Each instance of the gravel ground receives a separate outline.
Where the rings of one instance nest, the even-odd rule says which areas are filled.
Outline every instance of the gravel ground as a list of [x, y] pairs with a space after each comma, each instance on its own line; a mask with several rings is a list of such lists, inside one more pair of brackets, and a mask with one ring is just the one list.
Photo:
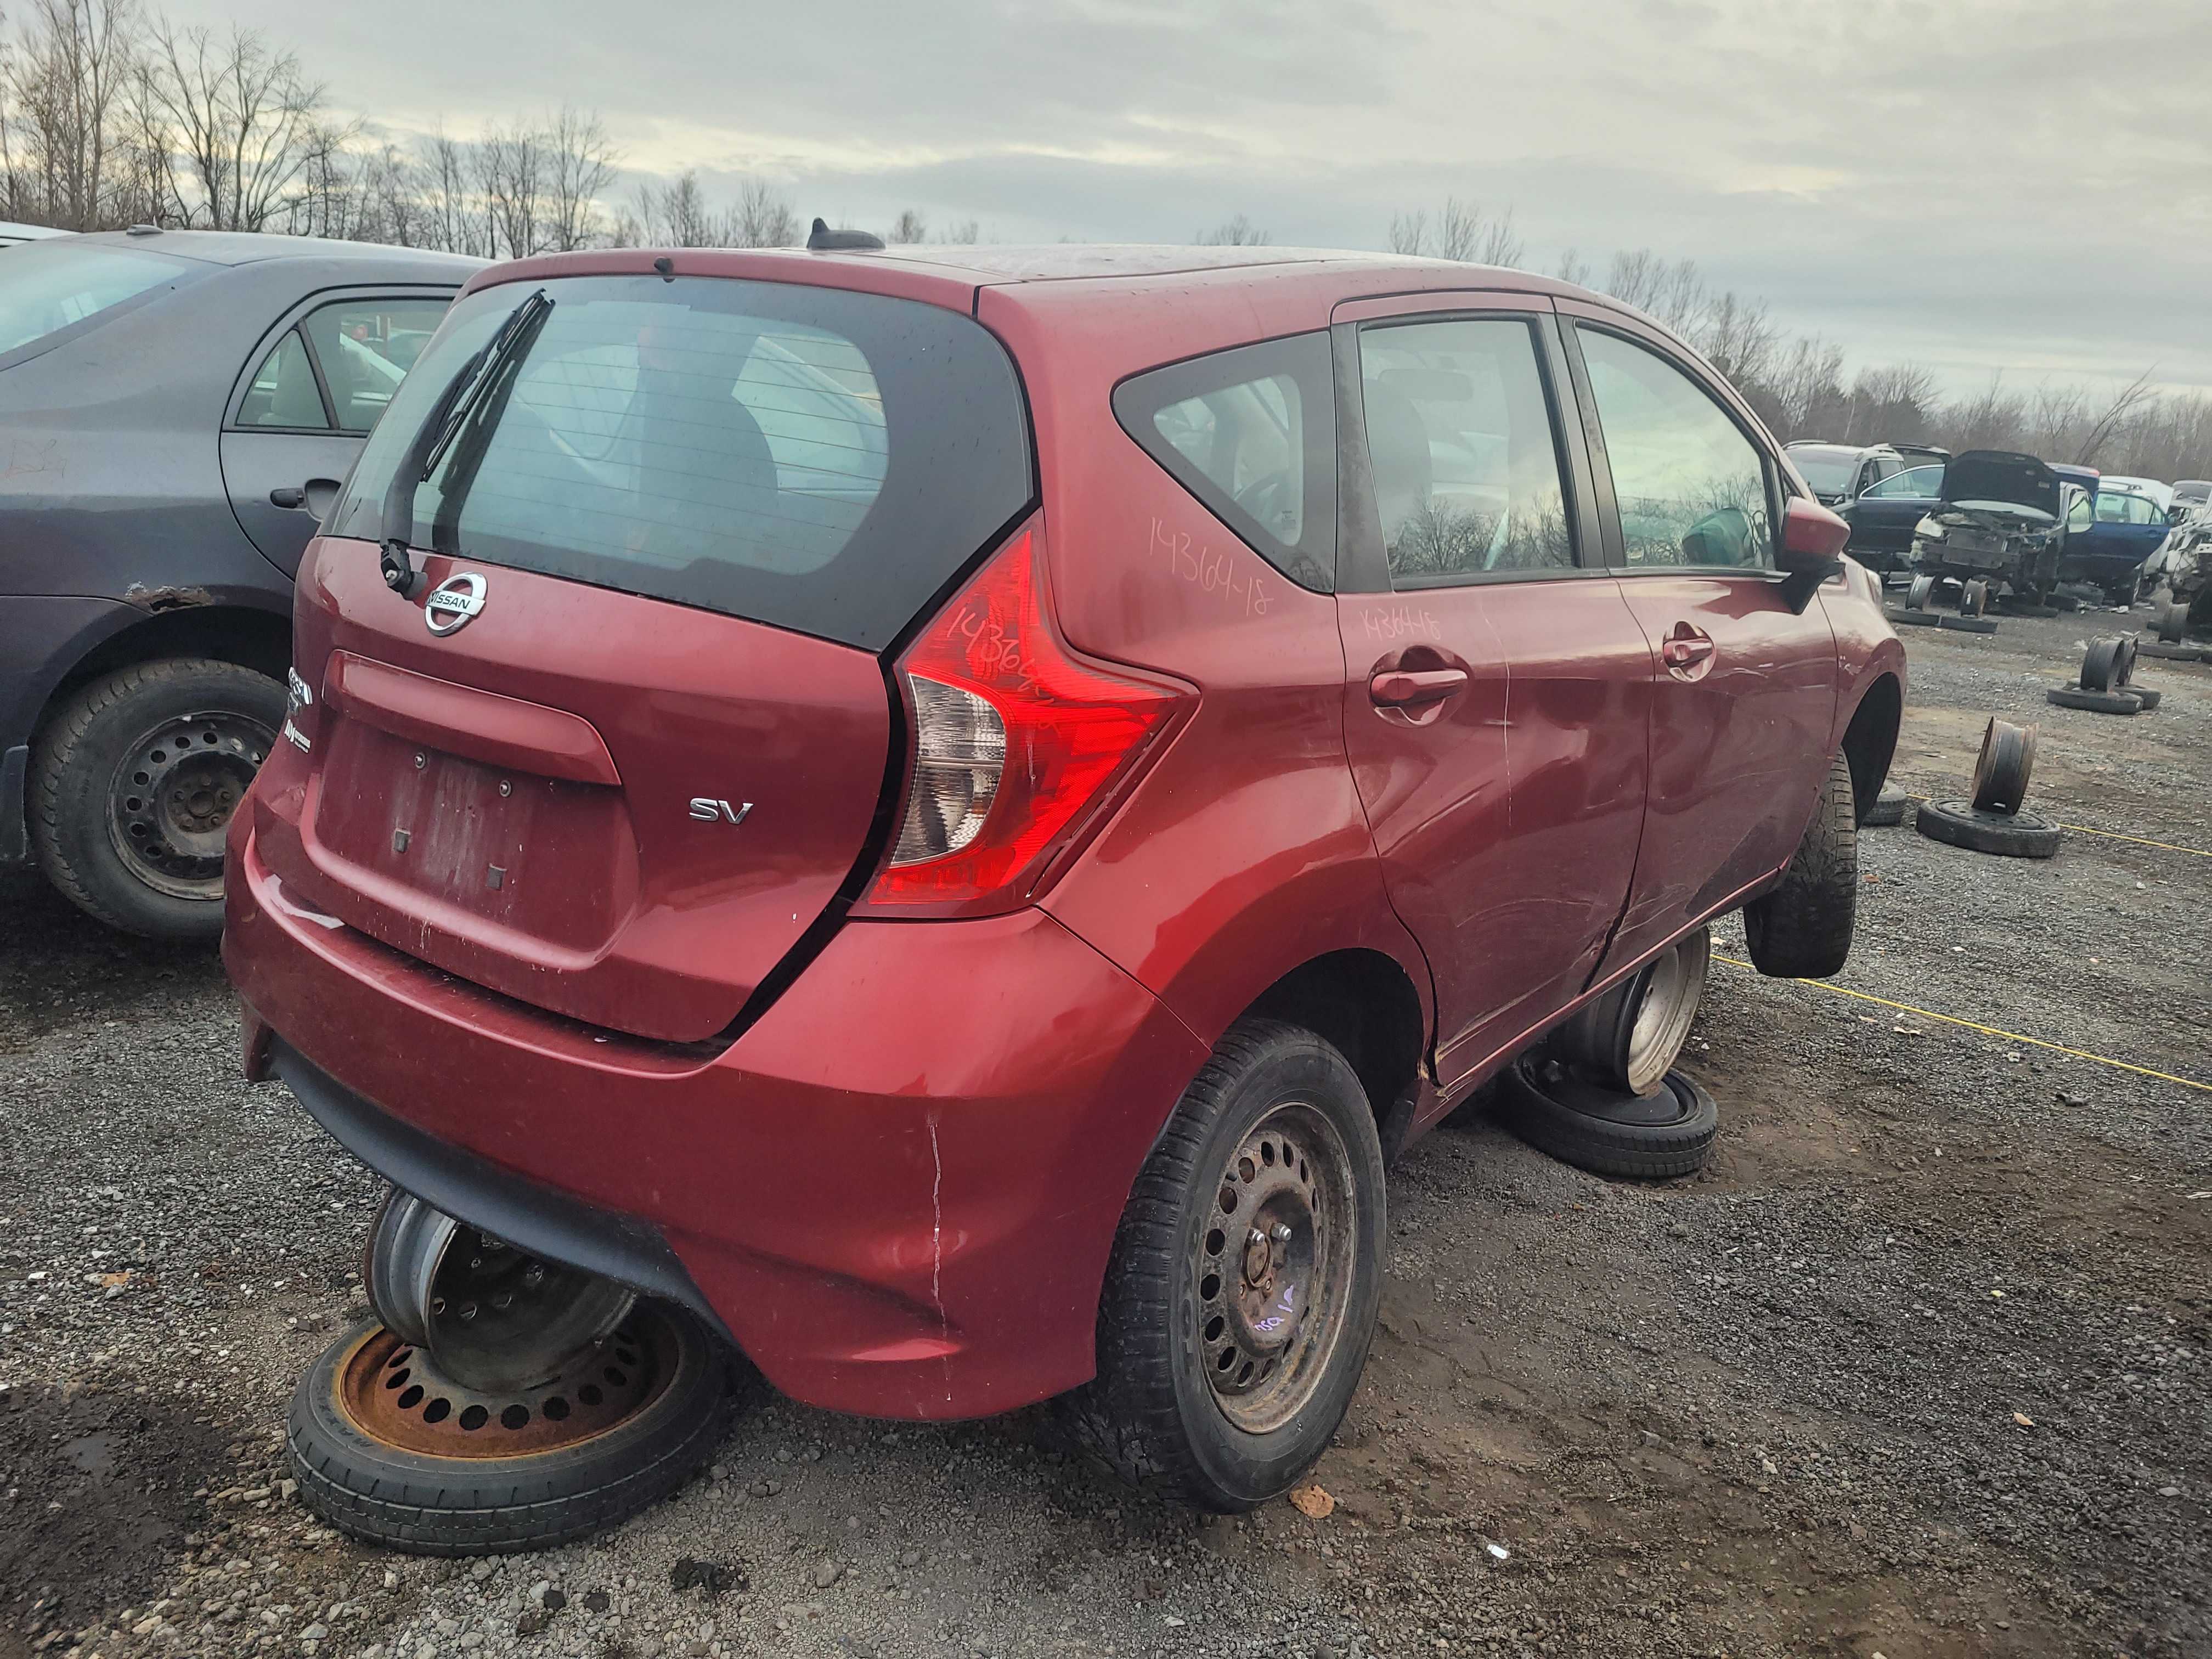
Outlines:
[[1394, 1255], [1382, 1337], [1358, 1401], [1318, 1475], [1337, 1507], [1318, 1522], [1283, 1505], [1231, 1522], [1139, 1499], [1056, 1455], [1035, 1413], [958, 1428], [887, 1428], [766, 1401], [739, 1415], [712, 1469], [667, 1503], [592, 1545], [469, 1566], [362, 1548], [319, 1527], [285, 1486], [278, 1428], [286, 1393], [317, 1350], [361, 1314], [354, 1260], [376, 1188], [274, 1087], [239, 1081], [232, 1006], [213, 957], [107, 935], [25, 878], [0, 884], [0, 1654], [439, 1656], [1211, 1654], [2200, 1655], [2212, 1641], [2212, 1093], [2031, 1042], [2212, 1084], [2207, 897], [2212, 850], [2212, 668], [2142, 662], [2166, 705], [2134, 720], [2057, 710], [2042, 701], [2091, 634], [2128, 625], [2107, 612], [1909, 637], [1914, 687], [1895, 781], [1915, 794], [1957, 792], [1990, 712], [2042, 725], [2033, 805], [2077, 827], [2048, 864], [1981, 858], [1899, 830], [1866, 832], [1858, 951], [1831, 987], [1774, 981], [1719, 963], [1690, 1058], [1724, 1113], [1719, 1152], [1699, 1177], [1646, 1187], [1592, 1179], [1521, 1147], [1476, 1103], [1407, 1154], [1393, 1176]]

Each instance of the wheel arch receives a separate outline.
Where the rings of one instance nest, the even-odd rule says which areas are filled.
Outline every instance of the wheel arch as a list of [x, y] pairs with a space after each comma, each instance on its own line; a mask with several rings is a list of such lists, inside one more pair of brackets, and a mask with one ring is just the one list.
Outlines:
[[1856, 817], [1862, 823], [1882, 788], [1893, 762], [1901, 726], [1902, 686], [1896, 675], [1884, 672], [1873, 678], [1861, 695], [1843, 734], [1842, 747], [1851, 774]]
[[1336, 1048], [1358, 1076], [1376, 1121], [1386, 1158], [1395, 1158], [1410, 1127], [1426, 1044], [1427, 1019], [1423, 1000], [1412, 977], [1400, 962], [1379, 949], [1357, 947], [1333, 951], [1311, 958], [1279, 976], [1240, 1014], [1277, 1018], [1312, 1031]]
[[289, 617], [274, 610], [242, 603], [179, 604], [148, 611], [106, 635], [71, 664], [48, 691], [33, 724], [33, 731], [42, 730], [61, 705], [82, 687], [108, 674], [137, 664], [171, 658], [207, 658], [246, 667], [282, 683], [291, 661]]

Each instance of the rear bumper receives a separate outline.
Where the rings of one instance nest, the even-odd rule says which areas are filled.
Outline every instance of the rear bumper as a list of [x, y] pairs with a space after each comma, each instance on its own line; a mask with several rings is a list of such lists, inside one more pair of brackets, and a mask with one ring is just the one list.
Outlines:
[[1097, 1298], [1121, 1209], [1138, 1169], [1206, 1048], [1148, 992], [1042, 911], [969, 921], [848, 923], [743, 1037], [712, 1057], [593, 1031], [451, 979], [299, 903], [259, 862], [250, 834], [234, 836], [224, 960], [248, 1008], [248, 1069], [301, 1084], [303, 1103], [360, 1158], [431, 1202], [541, 1252], [692, 1304], [720, 1324], [777, 1387], [808, 1404], [878, 1416], [947, 1418], [988, 1415], [1064, 1391], [1094, 1374]]

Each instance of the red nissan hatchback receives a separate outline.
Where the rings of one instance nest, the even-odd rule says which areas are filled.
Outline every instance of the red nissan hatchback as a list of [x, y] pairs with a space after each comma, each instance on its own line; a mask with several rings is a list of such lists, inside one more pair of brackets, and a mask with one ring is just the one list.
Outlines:
[[[524, 1476], [691, 1388], [684, 1329], [726, 1340], [795, 1400], [884, 1418], [969, 1418], [1061, 1395], [1073, 1431], [1123, 1472], [1231, 1510], [1279, 1494], [1321, 1453], [1352, 1396], [1376, 1325], [1389, 1160], [1547, 1034], [1608, 1007], [1645, 1080], [1672, 1061], [1687, 1013], [1648, 1005], [1712, 918], [1741, 907], [1766, 972], [1832, 973], [1850, 941], [1853, 816], [1885, 778], [1899, 720], [1904, 658], [1844, 536], [1729, 385], [1650, 319], [1556, 281], [1466, 265], [1282, 249], [582, 252], [497, 266], [474, 277], [392, 402], [300, 571], [290, 719], [231, 832], [226, 961], [246, 1006], [246, 1058], [398, 1188], [371, 1243], [370, 1285], [386, 1328], [337, 1345], [294, 1407], [294, 1449], [313, 1491], [359, 1531], [420, 1544], [438, 1502], [483, 1516], [574, 1490]], [[443, 1488], [410, 1459], [477, 1458], [477, 1496]], [[682, 1474], [671, 1417], [653, 1454]]]

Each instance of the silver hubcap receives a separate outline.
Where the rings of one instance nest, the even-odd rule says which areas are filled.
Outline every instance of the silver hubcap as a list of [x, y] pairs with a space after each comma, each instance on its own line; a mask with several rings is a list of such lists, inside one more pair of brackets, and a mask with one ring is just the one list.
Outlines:
[[1267, 1432], [1290, 1420], [1313, 1397], [1342, 1332], [1354, 1266], [1357, 1230], [1350, 1157], [1340, 1133], [1325, 1116], [1304, 1103], [1273, 1108], [1247, 1135], [1222, 1170], [1200, 1237], [1193, 1282], [1196, 1350], [1214, 1401], [1231, 1423], [1252, 1433]]

